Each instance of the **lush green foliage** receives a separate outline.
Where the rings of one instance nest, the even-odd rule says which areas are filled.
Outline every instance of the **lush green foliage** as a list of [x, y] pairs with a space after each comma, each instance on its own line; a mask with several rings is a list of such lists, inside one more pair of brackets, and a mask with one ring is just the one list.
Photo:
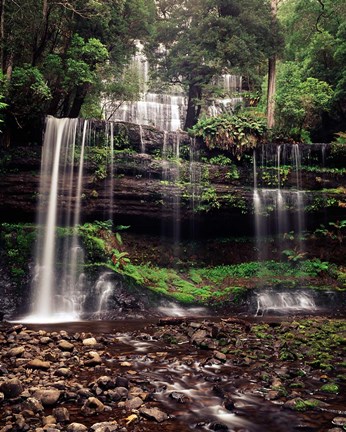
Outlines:
[[223, 150], [227, 150], [238, 159], [242, 158], [243, 153], [255, 148], [257, 144], [263, 140], [266, 129], [266, 125], [262, 119], [255, 119], [250, 117], [230, 115], [225, 115], [203, 118], [193, 127], [192, 132], [196, 137], [201, 137], [209, 149], [217, 148]]
[[276, 21], [272, 18], [269, 1], [253, 0], [246, 0], [226, 2], [222, 0], [196, 0], [192, 1], [182, 0], [171, 2], [160, 0], [158, 4], [158, 19], [156, 36], [153, 43], [154, 49], [151, 53], [159, 67], [158, 71], [166, 83], [178, 83], [182, 85], [188, 94], [188, 107], [185, 128], [190, 128], [196, 123], [208, 96], [213, 88], [212, 80], [215, 75], [223, 73], [227, 70], [243, 74], [252, 90], [257, 88], [260, 82], [260, 76], [264, 74], [262, 65], [266, 58], [274, 52], [280, 50], [281, 42]]
[[0, 225], [0, 242], [2, 246], [0, 254], [4, 254], [5, 263], [16, 283], [20, 286], [26, 275], [29, 275], [29, 265], [32, 252], [36, 238], [36, 230], [34, 226], [29, 224], [12, 224], [4, 223]]
[[[51, 0], [40, 2], [32, 0], [23, 0], [19, 2], [4, 2], [1, 25], [3, 33], [3, 43], [0, 48], [2, 71], [6, 78], [1, 90], [8, 105], [6, 112], [6, 125], [8, 130], [19, 126], [26, 129], [34, 125], [33, 120], [39, 122], [42, 114], [74, 117], [78, 116], [85, 101], [89, 101], [84, 113], [101, 113], [94, 108], [100, 100], [101, 91], [111, 97], [113, 92], [117, 92], [119, 97], [122, 91], [110, 85], [105, 89], [105, 82], [115, 83], [119, 77], [135, 50], [135, 39], [145, 40], [152, 31], [155, 14], [155, 1], [133, 0], [102, 1], [96, 0], [72, 0], [68, 2]], [[129, 87], [127, 94], [132, 91]]]
[[304, 129], [311, 130], [318, 126], [321, 120], [321, 114], [327, 112], [331, 109], [334, 92], [331, 87], [327, 82], [311, 77], [304, 79], [303, 71], [300, 65], [292, 62], [284, 62], [280, 67], [277, 82], [276, 106], [277, 114], [277, 126], [287, 134], [294, 137], [300, 141]]
[[[298, 127], [298, 132], [305, 127], [318, 136], [322, 136], [322, 142], [331, 138], [331, 132], [336, 132], [344, 129], [346, 90], [346, 74], [344, 65], [346, 60], [346, 3], [342, 0], [327, 1], [301, 0], [289, 0], [282, 3], [279, 9], [280, 20], [283, 26], [286, 37], [286, 43], [281, 75], [277, 88], [279, 105], [276, 113], [278, 121], [287, 128]], [[286, 111], [283, 116], [281, 110], [285, 106], [284, 97], [288, 97]], [[289, 124], [289, 118], [293, 119], [293, 124]], [[304, 88], [308, 97], [304, 98]], [[286, 77], [288, 83], [284, 82]]]

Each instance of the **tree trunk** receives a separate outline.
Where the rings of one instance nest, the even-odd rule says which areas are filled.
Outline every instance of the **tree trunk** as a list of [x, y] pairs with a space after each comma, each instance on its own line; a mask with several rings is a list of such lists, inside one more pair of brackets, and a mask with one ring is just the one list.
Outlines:
[[0, 51], [0, 60], [1, 70], [4, 71], [4, 49], [5, 35], [5, 31], [4, 27], [5, 23], [5, 17], [4, 12], [5, 4], [5, 0], [0, 0]]
[[[277, 59], [275, 54], [269, 59], [268, 68], [268, 78], [267, 101], [267, 124], [269, 128], [273, 128], [275, 125], [275, 102], [276, 78], [276, 63]], [[271, 6], [273, 21], [276, 20], [277, 14], [277, 8], [278, 0], [271, 0]]]
[[77, 88], [75, 97], [74, 97], [73, 101], [68, 117], [73, 118], [75, 118], [79, 116], [81, 109], [87, 95], [90, 88], [90, 84], [84, 84], [84, 85]]
[[189, 86], [188, 101], [187, 112], [185, 121], [184, 130], [191, 128], [197, 123], [201, 108], [200, 102], [196, 106], [196, 101], [200, 100], [202, 95], [202, 91], [199, 85], [194, 84], [190, 84]]
[[276, 78], [276, 57], [275, 55], [269, 59], [268, 68], [268, 79], [267, 102], [267, 124], [269, 128], [273, 128], [275, 125], [275, 102]]

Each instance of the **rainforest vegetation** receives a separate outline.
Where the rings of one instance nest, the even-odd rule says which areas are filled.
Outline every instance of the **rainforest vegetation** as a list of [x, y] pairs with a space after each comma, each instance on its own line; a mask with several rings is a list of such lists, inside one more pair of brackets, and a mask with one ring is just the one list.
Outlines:
[[0, 0], [0, 59], [1, 65], [0, 88], [0, 100], [2, 139], [4, 145], [40, 140], [40, 125], [47, 114], [58, 116], [103, 118], [102, 101], [106, 98], [119, 102], [138, 98], [140, 88], [136, 73], [128, 71], [127, 66], [140, 40], [152, 65], [151, 85], [157, 92], [179, 83], [189, 101], [184, 128], [189, 129], [202, 119], [207, 100], [221, 92], [215, 84], [215, 77], [226, 72], [243, 76], [243, 93], [248, 105], [242, 115], [250, 116], [250, 121], [266, 118], [267, 110], [267, 81], [276, 83], [269, 96], [268, 108], [273, 101], [275, 116], [269, 122], [272, 137], [308, 141], [320, 141], [345, 140], [346, 90], [346, 3], [342, 0], [237, 0], [147, 0], [86, 0], [61, 0], [23, 1]]

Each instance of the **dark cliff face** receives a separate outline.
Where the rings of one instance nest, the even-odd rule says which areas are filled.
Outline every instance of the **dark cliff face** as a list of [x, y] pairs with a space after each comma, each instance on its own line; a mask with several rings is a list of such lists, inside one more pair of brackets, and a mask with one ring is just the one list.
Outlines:
[[[253, 196], [254, 175], [251, 154], [239, 162], [235, 161], [229, 165], [223, 163], [216, 152], [208, 152], [199, 146], [185, 133], [166, 133], [147, 126], [140, 127], [134, 124], [118, 123], [115, 128], [116, 141], [112, 180], [110, 173], [110, 165], [105, 164], [103, 177], [98, 176], [99, 162], [95, 160], [86, 161], [83, 180], [82, 203], [82, 221], [106, 220], [112, 212], [116, 224], [131, 225], [133, 231], [173, 235], [176, 223], [180, 225], [179, 229], [182, 236], [235, 235], [252, 235], [254, 231], [253, 215], [254, 211]], [[306, 208], [312, 216], [307, 217], [307, 225], [317, 226], [326, 220], [325, 211], [328, 206], [328, 219], [338, 219], [343, 216], [346, 203], [345, 191], [346, 185], [345, 172], [340, 168], [343, 155], [335, 153], [330, 145], [300, 145], [301, 169], [299, 176], [300, 188], [306, 191], [304, 201]], [[26, 221], [35, 222], [39, 191], [41, 147], [26, 147], [3, 151], [2, 156], [3, 163], [0, 175], [0, 221], [15, 222]], [[257, 180], [258, 188], [278, 188], [275, 156], [277, 152], [277, 145], [269, 145], [257, 150], [257, 161], [263, 161], [265, 155], [266, 164], [258, 169]], [[294, 191], [297, 187], [297, 172], [285, 162], [285, 157], [293, 150], [286, 144], [282, 154], [281, 188]], [[59, 197], [59, 206], [67, 206], [67, 191]], [[113, 187], [113, 208], [110, 212], [110, 187]], [[268, 218], [275, 217], [268, 203]], [[103, 126], [96, 122], [94, 128]]]

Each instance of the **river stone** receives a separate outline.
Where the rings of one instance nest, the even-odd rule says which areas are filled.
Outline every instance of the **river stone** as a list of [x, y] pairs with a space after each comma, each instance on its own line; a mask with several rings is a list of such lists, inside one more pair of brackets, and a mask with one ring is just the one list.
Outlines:
[[208, 332], [206, 330], [202, 329], [195, 331], [191, 338], [192, 342], [197, 345], [205, 345], [205, 341], [207, 336], [208, 336]]
[[51, 341], [52, 343], [52, 339], [50, 337], [44, 336], [40, 338], [39, 341], [41, 344], [45, 345], [50, 343]]
[[16, 421], [15, 423], [18, 429], [21, 430], [28, 430], [29, 428], [23, 416], [24, 415], [19, 414], [15, 414]]
[[68, 368], [60, 368], [56, 370], [54, 374], [57, 376], [69, 378], [70, 377], [73, 375], [72, 371]]
[[74, 348], [74, 345], [71, 343], [63, 339], [64, 340], [59, 341], [58, 346], [58, 348], [64, 351], [72, 352]]
[[88, 429], [85, 425], [78, 423], [71, 423], [71, 424], [67, 426], [67, 432], [84, 432], [88, 431]]
[[116, 379], [116, 387], [123, 387], [128, 388], [129, 386], [129, 382], [127, 378], [126, 377], [118, 376]]
[[95, 338], [93, 337], [89, 338], [87, 338], [82, 341], [83, 345], [88, 346], [93, 346], [97, 344], [97, 342]]
[[42, 390], [37, 390], [33, 395], [36, 399], [40, 400], [44, 407], [45, 406], [51, 406], [55, 405], [60, 397], [61, 392], [59, 390], [55, 389], [44, 389]]
[[209, 428], [214, 431], [229, 431], [229, 430], [228, 426], [222, 423], [216, 422], [214, 422], [209, 425]]
[[85, 388], [82, 388], [78, 390], [77, 395], [83, 398], [85, 398], [92, 397], [93, 395], [93, 394], [89, 389]]
[[93, 351], [92, 351], [88, 353], [88, 354], [90, 358], [89, 359], [85, 361], [85, 365], [88, 366], [94, 366], [102, 364], [102, 360], [100, 356], [97, 352]]
[[40, 401], [34, 397], [29, 397], [23, 404], [23, 408], [29, 410], [34, 411], [32, 412], [36, 413], [40, 412], [44, 410], [44, 408], [41, 402], [42, 401]]
[[143, 400], [139, 397], [134, 397], [134, 398], [127, 401], [126, 401], [125, 405], [127, 410], [130, 410], [137, 409], [143, 404]]
[[97, 384], [100, 388], [105, 389], [115, 388], [115, 383], [113, 379], [111, 377], [107, 376], [100, 376], [96, 381]]
[[4, 397], [5, 399], [4, 393], [0, 392], [0, 403], [4, 401]]
[[44, 361], [36, 358], [27, 363], [27, 365], [25, 365], [29, 368], [36, 369], [48, 370], [50, 367], [50, 362], [48, 361]]
[[3, 393], [5, 398], [9, 398], [9, 399], [18, 397], [23, 391], [23, 387], [20, 381], [16, 378], [12, 379], [4, 382], [0, 384], [0, 392], [2, 392]]
[[52, 413], [53, 415], [56, 419], [58, 423], [61, 423], [68, 422], [70, 419], [69, 411], [64, 407], [59, 407], [54, 409], [53, 409]]
[[226, 362], [227, 358], [225, 354], [218, 351], [217, 351], [215, 352], [214, 353], [214, 357], [218, 360], [222, 362]]
[[55, 425], [57, 422], [56, 418], [52, 415], [48, 415], [48, 416], [43, 417], [42, 422], [44, 426], [47, 425]]
[[184, 404], [190, 401], [191, 400], [188, 396], [183, 393], [179, 392], [173, 392], [169, 394], [169, 397], [179, 403]]
[[346, 425], [346, 417], [334, 417], [332, 421], [333, 425], [344, 427], [342, 426]]
[[22, 355], [25, 351], [25, 348], [22, 346], [18, 347], [15, 347], [9, 350], [7, 354], [7, 357], [18, 357]]
[[108, 391], [108, 396], [109, 396], [111, 400], [115, 401], [126, 400], [128, 396], [128, 389], [127, 389], [124, 387], [117, 387], [116, 389]]
[[140, 414], [149, 419], [157, 421], [159, 423], [160, 423], [168, 419], [168, 415], [156, 407], [152, 408], [148, 408], [144, 407], [139, 410]]
[[113, 422], [107, 422], [97, 423], [91, 426], [91, 430], [94, 432], [112, 432], [117, 430], [119, 425], [118, 424], [116, 421], [111, 421]]
[[85, 414], [90, 414], [103, 412], [105, 409], [105, 405], [98, 399], [94, 397], [89, 397], [84, 404], [81, 409], [81, 411]]

